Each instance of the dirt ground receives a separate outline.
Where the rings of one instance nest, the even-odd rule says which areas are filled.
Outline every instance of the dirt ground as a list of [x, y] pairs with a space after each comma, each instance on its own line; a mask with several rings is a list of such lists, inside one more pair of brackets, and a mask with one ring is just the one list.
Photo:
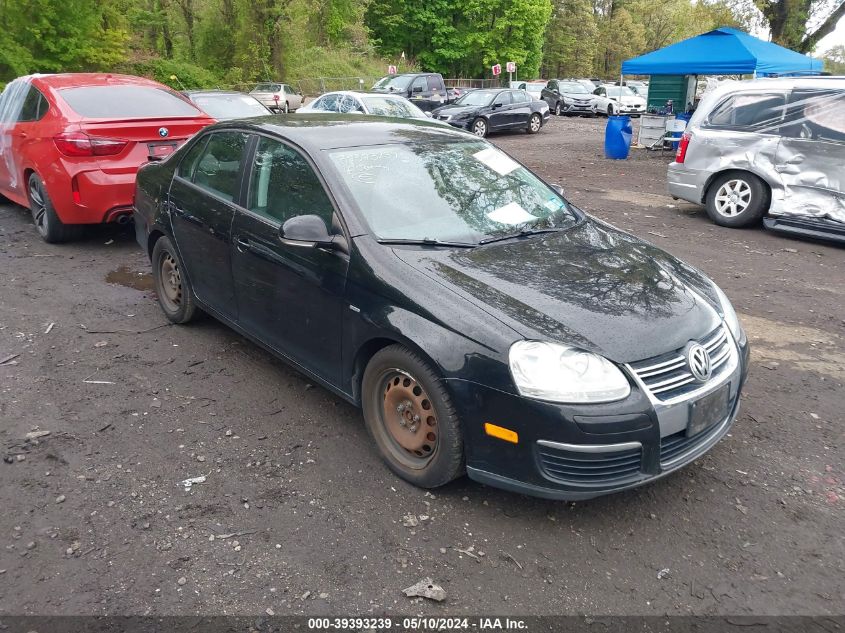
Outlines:
[[[81, 243], [48, 246], [38, 238], [24, 209], [0, 204], [0, 361], [0, 389], [0, 614], [259, 614], [270, 608], [277, 614], [842, 614], [845, 601], [843, 422], [845, 407], [845, 249], [756, 230], [727, 230], [712, 225], [701, 210], [665, 196], [665, 167], [671, 155], [637, 153], [628, 161], [609, 162], [602, 157], [603, 120], [555, 119], [535, 137], [517, 133], [491, 138], [551, 181], [563, 183], [569, 197], [582, 208], [671, 252], [710, 274], [733, 300], [753, 343], [752, 366], [739, 418], [731, 434], [704, 458], [671, 477], [631, 492], [574, 504], [537, 500], [485, 487], [464, 479], [429, 494], [397, 479], [379, 462], [357, 411], [212, 319], [184, 327], [167, 326], [150, 289], [149, 264], [126, 228], [97, 227]], [[410, 601], [400, 591], [429, 575], [449, 594], [444, 603]], [[187, 489], [179, 482], [202, 474], [208, 479]], [[27, 440], [33, 430], [50, 434]]]

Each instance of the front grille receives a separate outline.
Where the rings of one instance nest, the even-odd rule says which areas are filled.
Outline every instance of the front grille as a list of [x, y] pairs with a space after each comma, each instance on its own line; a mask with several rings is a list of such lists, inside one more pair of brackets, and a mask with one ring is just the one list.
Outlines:
[[586, 485], [619, 482], [636, 478], [640, 475], [641, 461], [641, 447], [611, 452], [591, 453], [561, 449], [538, 442], [538, 451], [542, 470], [551, 478], [564, 482]]
[[715, 426], [710, 427], [691, 437], [687, 437], [685, 430], [668, 436], [661, 439], [660, 450], [660, 460], [661, 464], [666, 464], [685, 454], [693, 451], [699, 446], [705, 443], [713, 437], [724, 424], [720, 423]]
[[[702, 387], [702, 383], [697, 382], [689, 370], [686, 359], [680, 349], [669, 353], [629, 365], [649, 391], [659, 400], [667, 401], [694, 391]], [[720, 326], [698, 342], [706, 348], [710, 354], [712, 371], [710, 381], [719, 377], [730, 357], [732, 345], [730, 338], [724, 326]]]

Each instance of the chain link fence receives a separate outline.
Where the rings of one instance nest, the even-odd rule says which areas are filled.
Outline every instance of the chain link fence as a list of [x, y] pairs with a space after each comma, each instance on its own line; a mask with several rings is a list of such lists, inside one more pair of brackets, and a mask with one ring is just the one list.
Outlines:
[[[219, 89], [233, 90], [248, 93], [260, 83], [286, 83], [294, 88], [309, 100], [326, 92], [342, 90], [359, 91], [369, 91], [380, 77], [368, 76], [357, 76], [355, 77], [322, 77], [295, 79], [284, 82], [263, 81], [257, 82], [232, 84], [227, 86], [218, 86]], [[489, 79], [449, 78], [444, 80], [447, 88], [477, 89], [499, 87], [505, 83], [501, 78]]]

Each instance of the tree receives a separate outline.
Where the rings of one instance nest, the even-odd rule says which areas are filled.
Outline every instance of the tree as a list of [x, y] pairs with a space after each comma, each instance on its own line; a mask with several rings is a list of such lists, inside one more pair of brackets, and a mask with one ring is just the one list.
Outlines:
[[598, 30], [591, 0], [555, 0], [552, 16], [547, 27], [544, 49], [543, 74], [548, 77], [573, 77], [592, 76], [594, 59], [597, 52], [597, 42]]
[[823, 56], [825, 64], [825, 69], [835, 75], [845, 75], [845, 45], [836, 45], [829, 49]]
[[[819, 41], [835, 29], [839, 20], [845, 17], [845, 0], [753, 0], [756, 7], [760, 10], [770, 29], [772, 41], [791, 49], [804, 53], [811, 52]], [[809, 29], [808, 24], [812, 22], [815, 26]]]

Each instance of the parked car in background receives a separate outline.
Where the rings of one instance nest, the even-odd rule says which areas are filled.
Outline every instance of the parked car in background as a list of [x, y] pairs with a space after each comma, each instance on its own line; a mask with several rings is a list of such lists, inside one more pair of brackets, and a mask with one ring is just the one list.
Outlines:
[[619, 86], [611, 84], [603, 84], [594, 91], [595, 95], [606, 98], [610, 101], [603, 112], [608, 115], [628, 115], [641, 116], [646, 110], [646, 99], [639, 96], [626, 86]]
[[[573, 81], [555, 79], [549, 81], [541, 93], [542, 99], [546, 102], [553, 113], [557, 115], [568, 114], [577, 114], [589, 116], [596, 116], [599, 98], [592, 94], [583, 84]], [[606, 106], [601, 108], [601, 112], [605, 111]]]
[[303, 99], [302, 94], [288, 84], [271, 82], [264, 82], [257, 85], [251, 90], [249, 94], [259, 101], [262, 105], [275, 112], [286, 112], [296, 111], [302, 104]]
[[453, 104], [436, 109], [432, 117], [456, 127], [468, 130], [480, 137], [485, 137], [488, 133], [510, 129], [525, 129], [529, 134], [538, 133], [549, 117], [549, 107], [545, 102], [535, 100], [524, 90], [496, 89], [478, 89], [464, 95]]
[[464, 93], [459, 89], [447, 89], [442, 76], [438, 73], [403, 73], [405, 74], [389, 75], [382, 78], [373, 85], [371, 92], [395, 94], [405, 97], [410, 100], [423, 111], [431, 111], [443, 105], [452, 103]]
[[163, 85], [151, 80], [115, 74], [70, 73], [21, 77], [9, 83], [0, 97], [0, 194], [31, 210], [36, 230], [46, 242], [62, 242], [78, 234], [77, 225], [113, 222], [125, 223], [131, 219], [136, 171], [142, 163], [167, 157], [188, 138], [215, 121], [182, 96]]
[[630, 81], [626, 81], [625, 84], [628, 87], [638, 96], [643, 98], [647, 100], [648, 96], [648, 90], [649, 84], [647, 82], [632, 80]]
[[672, 196], [706, 206], [709, 217], [717, 224], [729, 227], [746, 227], [763, 221], [764, 227], [798, 235], [845, 242], [845, 77], [807, 77], [724, 82], [703, 97], [689, 124], [667, 173], [668, 191]]
[[538, 80], [539, 81], [517, 82], [511, 82], [510, 86], [512, 89], [525, 90], [533, 99], [542, 100], [542, 92], [548, 83], [546, 81]]
[[431, 115], [421, 110], [407, 99], [398, 95], [365, 93], [350, 91], [337, 91], [324, 94], [299, 109], [297, 114], [309, 114], [322, 112], [333, 113], [353, 114], [357, 113], [362, 114], [417, 119], [432, 121]]
[[245, 118], [273, 114], [270, 110], [251, 95], [232, 91], [212, 90], [197, 90], [193, 91], [186, 91], [182, 93], [201, 110], [218, 121], [239, 118]]
[[394, 473], [415, 485], [432, 489], [465, 474], [493, 486], [548, 498], [583, 499], [642, 485], [671, 473], [705, 454], [731, 430], [748, 366], [748, 340], [727, 297], [708, 277], [658, 248], [586, 215], [540, 178], [489, 143], [466, 134], [418, 121], [336, 115], [234, 121], [208, 127], [168, 161], [142, 167], [137, 180], [135, 236], [151, 261], [156, 295], [166, 319], [184, 325], [202, 309], [362, 410], [373, 447]]

